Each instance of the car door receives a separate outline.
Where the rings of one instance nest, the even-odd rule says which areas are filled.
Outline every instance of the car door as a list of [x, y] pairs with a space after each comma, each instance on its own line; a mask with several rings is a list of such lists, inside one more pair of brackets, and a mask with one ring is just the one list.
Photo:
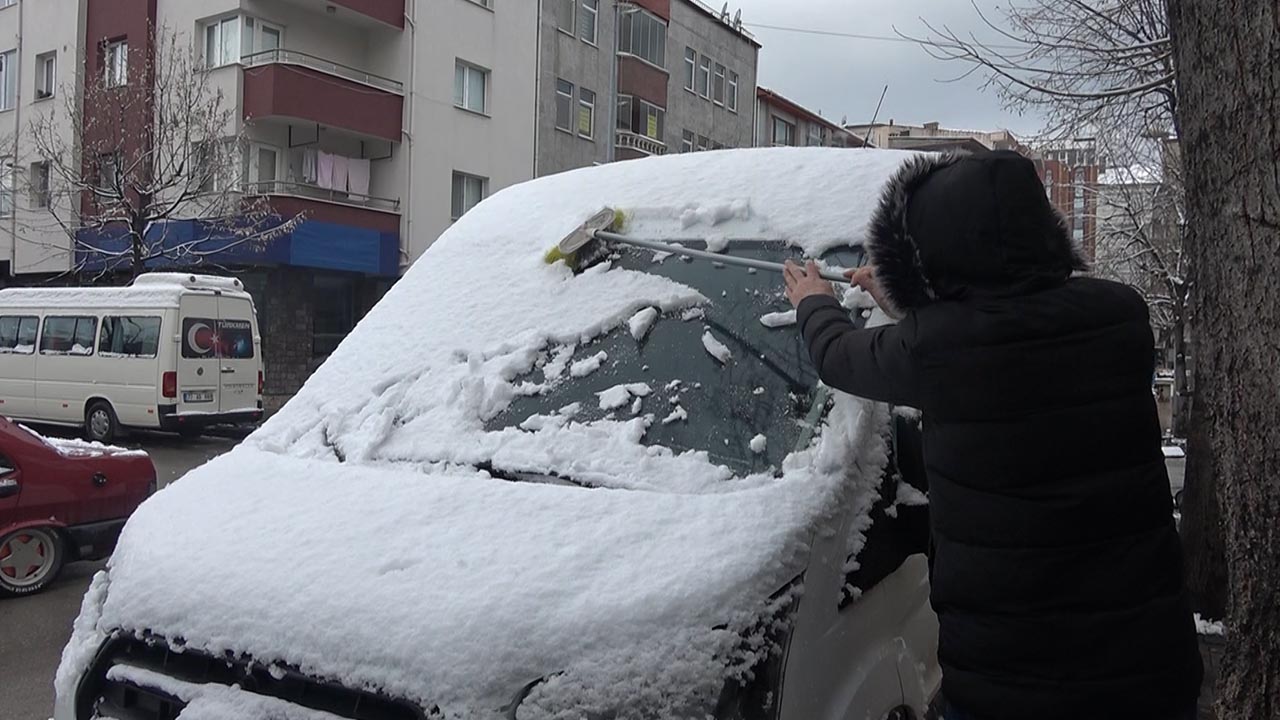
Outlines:
[[177, 414], [202, 413], [217, 413], [219, 405], [220, 371], [218, 356], [218, 324], [219, 320], [218, 297], [212, 293], [187, 293], [182, 296], [180, 303], [180, 350], [178, 358], [178, 379]]
[[257, 388], [260, 363], [255, 345], [255, 332], [252, 303], [247, 298], [218, 295], [217, 300], [219, 312], [218, 334], [218, 358], [220, 387], [218, 409], [223, 413], [252, 411], [258, 408]]

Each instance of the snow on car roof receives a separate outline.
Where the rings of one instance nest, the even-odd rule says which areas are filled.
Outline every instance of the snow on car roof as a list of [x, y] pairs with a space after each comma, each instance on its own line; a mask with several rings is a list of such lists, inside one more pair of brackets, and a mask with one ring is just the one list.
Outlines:
[[195, 291], [217, 291], [226, 296], [246, 298], [250, 297], [238, 280], [224, 277], [175, 273], [149, 273], [140, 276], [133, 285], [126, 287], [77, 287], [9, 288], [0, 290], [0, 307], [43, 308], [85, 308], [90, 307], [121, 308], [177, 307], [183, 294]]
[[[580, 345], [616, 328], [630, 336], [627, 322], [646, 307], [672, 313], [710, 301], [695, 290], [659, 275], [601, 265], [579, 275], [542, 260], [547, 249], [606, 204], [626, 210], [645, 233], [684, 237], [710, 231], [788, 240], [812, 252], [860, 242], [882, 185], [909, 154], [876, 150], [774, 149], [701, 153], [613, 164], [544, 178], [495, 193], [451, 227], [359, 325], [289, 404], [240, 447], [158, 493], [134, 514], [110, 563], [109, 588], [97, 622], [79, 622], [58, 678], [65, 684], [103, 631], [145, 629], [215, 653], [228, 650], [297, 666], [307, 673], [441, 707], [446, 717], [490, 718], [530, 681], [555, 677], [532, 694], [521, 711], [607, 710], [641, 701], [658, 716], [676, 715], [714, 697], [755, 651], [741, 636], [766, 610], [770, 596], [803, 569], [813, 533], [829, 528], [836, 508], [877, 479], [885, 457], [872, 406], [839, 393], [819, 440], [788, 455], [779, 472], [739, 477], [701, 451], [678, 452], [641, 443], [647, 428], [671, 411], [665, 406], [628, 419], [542, 421], [493, 430], [485, 425], [516, 397], [568, 379], [567, 364], [596, 354]], [[527, 472], [569, 475], [598, 489], [510, 482], [476, 469], [483, 463]]]

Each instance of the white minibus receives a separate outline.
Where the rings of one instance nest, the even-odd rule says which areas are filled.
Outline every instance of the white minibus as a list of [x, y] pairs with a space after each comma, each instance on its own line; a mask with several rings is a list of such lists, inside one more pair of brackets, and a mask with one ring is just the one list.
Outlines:
[[195, 274], [151, 273], [140, 275], [128, 288], [13, 288], [0, 290], [0, 413], [15, 420], [83, 427], [89, 439], [108, 443], [126, 427], [156, 429], [194, 435], [211, 424], [254, 422], [261, 419], [263, 379], [258, 325], [253, 301], [239, 279]]

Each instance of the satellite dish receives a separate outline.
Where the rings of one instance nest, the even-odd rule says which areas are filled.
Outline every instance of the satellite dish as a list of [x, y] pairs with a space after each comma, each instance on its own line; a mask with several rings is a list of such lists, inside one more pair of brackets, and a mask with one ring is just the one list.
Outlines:
[[733, 22], [735, 28], [740, 30], [742, 27], [742, 22], [741, 17], [742, 13], [741, 9], [738, 9], [735, 14]]
[[729, 17], [729, 4], [730, 3], [726, 2], [723, 7], [720, 15], [722, 22], [728, 23]]

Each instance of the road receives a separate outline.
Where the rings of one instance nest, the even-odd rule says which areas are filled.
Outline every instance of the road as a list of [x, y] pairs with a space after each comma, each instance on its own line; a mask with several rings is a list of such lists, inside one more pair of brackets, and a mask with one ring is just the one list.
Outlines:
[[[105, 565], [105, 561], [69, 564], [54, 582], [42, 593], [30, 597], [0, 600], [0, 718], [7, 720], [43, 720], [52, 716], [53, 706], [52, 681], [64, 646], [70, 635], [72, 624], [78, 613], [82, 597], [94, 573]], [[120, 444], [144, 448], [150, 453], [158, 472], [158, 483], [161, 487], [179, 478], [188, 471], [231, 449], [236, 440], [209, 437], [184, 442], [176, 437], [156, 434], [136, 437]], [[41, 428], [41, 432], [61, 434], [49, 428]]]

